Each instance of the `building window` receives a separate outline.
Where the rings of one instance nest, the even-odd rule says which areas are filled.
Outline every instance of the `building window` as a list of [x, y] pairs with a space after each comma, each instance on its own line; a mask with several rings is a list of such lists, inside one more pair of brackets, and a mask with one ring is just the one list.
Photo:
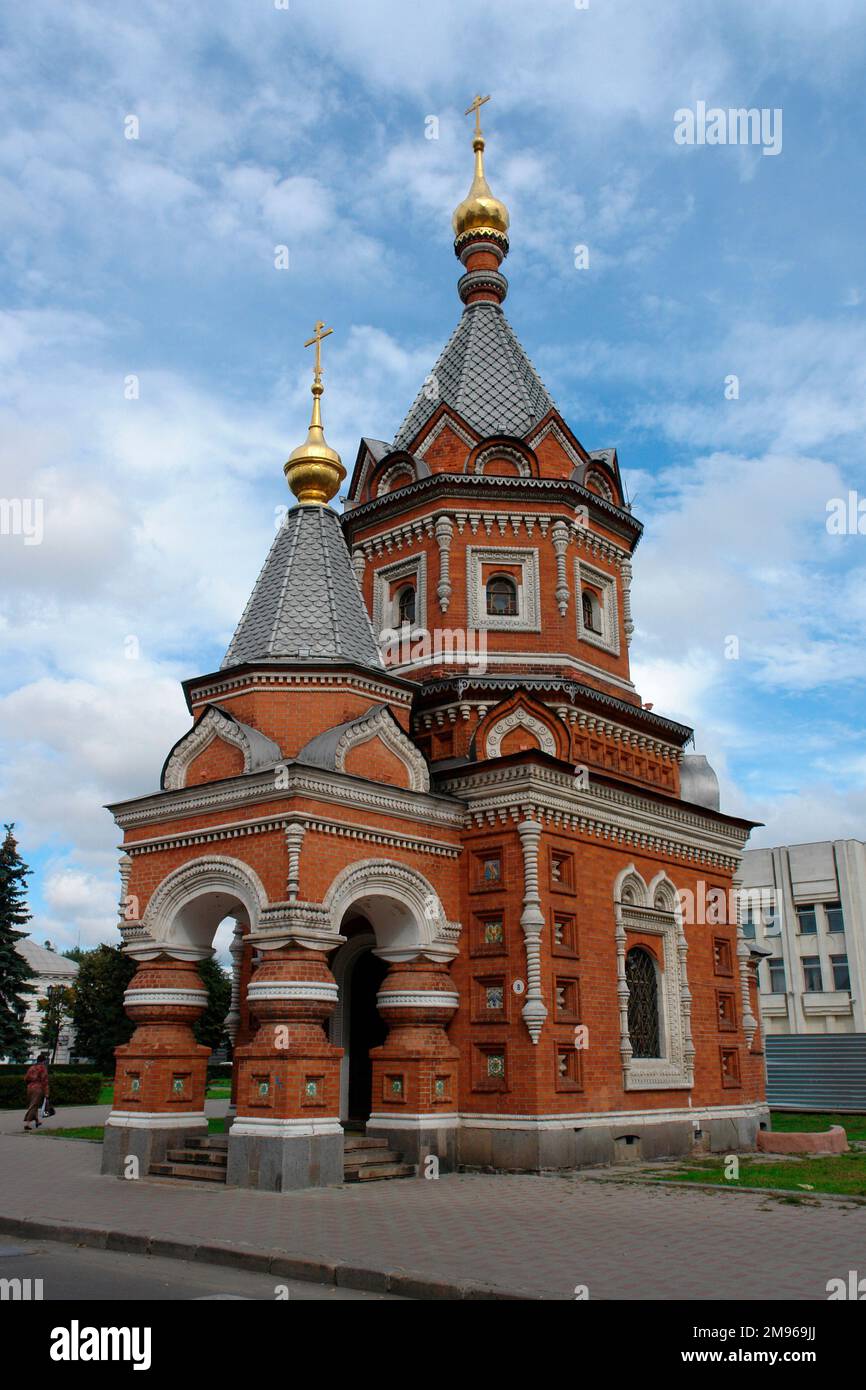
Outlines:
[[834, 903], [825, 905], [825, 911], [827, 919], [828, 932], [840, 933], [844, 932], [844, 921], [842, 908], [840, 903]]
[[629, 990], [628, 1007], [628, 1030], [633, 1056], [637, 1058], [660, 1058], [660, 1040], [658, 986], [655, 962], [649, 952], [642, 947], [633, 947], [626, 956], [625, 968], [626, 982]]
[[815, 907], [814, 905], [807, 906], [797, 907], [796, 911], [798, 920], [798, 929], [800, 934], [817, 934], [817, 923]]
[[414, 586], [405, 586], [397, 593], [397, 626], [401, 627], [405, 624], [414, 625], [416, 613], [416, 598]]
[[573, 856], [565, 852], [551, 851], [550, 868], [551, 886], [560, 890], [569, 889], [573, 886]]
[[588, 590], [583, 590], [582, 597], [583, 621], [586, 629], [601, 636], [602, 632], [601, 607], [597, 595]]
[[495, 576], [488, 581], [486, 588], [486, 611], [489, 616], [502, 617], [518, 616], [518, 600], [517, 587], [514, 581], [507, 576]]
[[833, 974], [833, 985], [835, 991], [850, 991], [850, 974], [847, 953], [830, 956]]
[[822, 992], [823, 984], [820, 957], [803, 957], [802, 962], [805, 992]]
[[578, 1090], [582, 1089], [581, 1076], [581, 1059], [580, 1054], [572, 1044], [558, 1044], [556, 1050], [556, 1070], [555, 1085], [557, 1090]]
[[554, 984], [554, 995], [557, 1020], [561, 1022], [579, 1022], [578, 983], [576, 979], [557, 977]]
[[753, 914], [753, 910], [749, 909], [745, 920], [742, 924], [742, 929], [744, 937], [749, 940], [755, 940], [756, 936], [756, 925]]
[[786, 985], [785, 966], [782, 958], [773, 958], [768, 961], [769, 989], [771, 993], [786, 993]]

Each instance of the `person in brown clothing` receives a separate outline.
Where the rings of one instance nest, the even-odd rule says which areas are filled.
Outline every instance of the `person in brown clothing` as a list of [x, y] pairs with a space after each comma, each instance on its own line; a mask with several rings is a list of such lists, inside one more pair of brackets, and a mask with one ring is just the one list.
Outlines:
[[28, 1107], [24, 1120], [24, 1127], [28, 1132], [31, 1128], [31, 1121], [35, 1123], [36, 1129], [41, 1125], [38, 1116], [43, 1100], [49, 1096], [49, 1077], [46, 1065], [47, 1053], [40, 1053], [36, 1062], [28, 1068], [24, 1079], [27, 1092]]

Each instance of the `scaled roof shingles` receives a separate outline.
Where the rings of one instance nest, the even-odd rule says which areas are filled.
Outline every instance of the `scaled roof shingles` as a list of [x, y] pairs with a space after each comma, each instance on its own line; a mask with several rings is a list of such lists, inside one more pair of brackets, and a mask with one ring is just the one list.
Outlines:
[[369, 617], [351, 563], [337, 515], [326, 506], [306, 505], [291, 509], [279, 530], [222, 663], [221, 669], [250, 662], [318, 661], [351, 662], [382, 669]]
[[[468, 306], [395, 436], [393, 448], [407, 448], [439, 405], [444, 402], [483, 437], [495, 434], [523, 435], [555, 405], [498, 304], [479, 302]], [[431, 377], [438, 388], [430, 392]]]

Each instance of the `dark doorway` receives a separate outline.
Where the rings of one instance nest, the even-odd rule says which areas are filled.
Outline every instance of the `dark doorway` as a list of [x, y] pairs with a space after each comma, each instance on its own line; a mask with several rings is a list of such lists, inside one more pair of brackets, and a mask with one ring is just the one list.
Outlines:
[[348, 1046], [349, 1068], [347, 1123], [352, 1126], [364, 1125], [369, 1118], [372, 1107], [372, 1066], [369, 1056], [370, 1049], [383, 1044], [388, 1030], [377, 1009], [376, 995], [387, 972], [388, 964], [375, 956], [371, 949], [363, 952], [352, 966], [349, 994], [349, 1031]]

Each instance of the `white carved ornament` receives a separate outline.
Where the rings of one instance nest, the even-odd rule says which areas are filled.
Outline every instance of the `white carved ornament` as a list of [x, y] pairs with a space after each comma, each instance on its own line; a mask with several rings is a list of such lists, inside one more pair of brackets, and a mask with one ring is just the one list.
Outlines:
[[242, 750], [244, 759], [244, 772], [249, 772], [251, 761], [251, 752], [248, 740], [242, 729], [227, 715], [216, 707], [210, 707], [194, 727], [175, 747], [166, 765], [163, 782], [165, 791], [176, 791], [185, 787], [187, 773], [192, 762], [216, 737]]
[[501, 747], [505, 737], [515, 729], [519, 727], [525, 728], [538, 742], [541, 751], [553, 756], [557, 754], [556, 742], [551, 732], [543, 722], [524, 709], [516, 709], [493, 725], [488, 732], [486, 740], [486, 754], [488, 758], [500, 757]]
[[350, 751], [368, 742], [378, 738], [382, 744], [398, 758], [406, 769], [410, 780], [410, 790], [424, 792], [429, 791], [429, 774], [426, 762], [420, 751], [395, 723], [393, 718], [386, 708], [382, 707], [367, 718], [357, 722], [342, 735], [335, 751], [336, 771], [345, 772], [345, 760]]

